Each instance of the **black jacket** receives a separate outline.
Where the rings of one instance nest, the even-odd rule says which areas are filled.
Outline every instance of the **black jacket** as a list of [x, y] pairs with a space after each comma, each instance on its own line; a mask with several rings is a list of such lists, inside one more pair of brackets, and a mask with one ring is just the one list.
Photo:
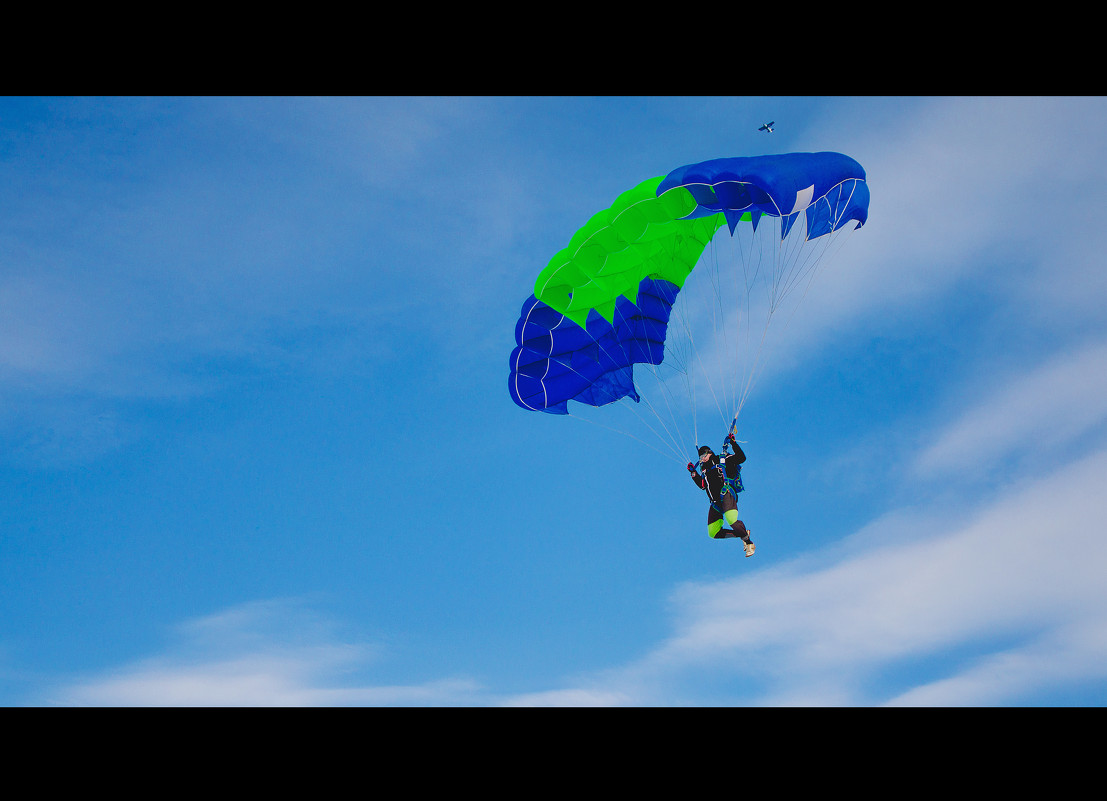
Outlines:
[[739, 445], [734, 444], [735, 453], [727, 456], [724, 460], [720, 460], [719, 456], [713, 454], [703, 471], [703, 476], [698, 472], [692, 472], [691, 476], [694, 483], [706, 492], [711, 503], [718, 503], [727, 478], [734, 479], [738, 477], [740, 472], [740, 465], [746, 460], [746, 456]]

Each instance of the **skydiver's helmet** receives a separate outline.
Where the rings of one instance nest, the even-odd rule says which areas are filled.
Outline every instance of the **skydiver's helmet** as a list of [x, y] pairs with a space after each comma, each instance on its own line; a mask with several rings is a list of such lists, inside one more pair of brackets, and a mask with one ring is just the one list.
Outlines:
[[714, 455], [714, 453], [709, 446], [704, 445], [699, 447], [698, 453], [701, 457], [705, 454], [709, 454]]

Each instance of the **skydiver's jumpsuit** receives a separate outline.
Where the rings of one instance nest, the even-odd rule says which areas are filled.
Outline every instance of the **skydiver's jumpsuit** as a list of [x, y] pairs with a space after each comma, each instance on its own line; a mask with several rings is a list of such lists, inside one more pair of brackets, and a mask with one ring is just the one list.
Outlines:
[[[727, 538], [738, 537], [746, 541], [749, 535], [743, 522], [738, 519], [737, 502], [734, 490], [726, 484], [725, 478], [736, 479], [740, 472], [740, 465], [747, 459], [740, 446], [734, 444], [735, 453], [728, 455], [722, 462], [717, 455], [712, 455], [702, 475], [695, 471], [690, 474], [694, 483], [706, 492], [711, 504], [708, 514], [708, 535], [713, 538]], [[731, 529], [723, 529], [723, 519], [730, 525]]]

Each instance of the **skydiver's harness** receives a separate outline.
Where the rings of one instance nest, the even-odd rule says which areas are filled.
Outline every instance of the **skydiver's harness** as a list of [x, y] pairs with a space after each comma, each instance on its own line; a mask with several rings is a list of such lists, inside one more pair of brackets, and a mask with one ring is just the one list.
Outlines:
[[[726, 476], [725, 461], [727, 454], [724, 447], [724, 453], [720, 462], [711, 468], [720, 470], [723, 477], [723, 485], [719, 494], [719, 502], [721, 503], [722, 497], [728, 493], [733, 493], [735, 502], [737, 504], [737, 495], [744, 490], [741, 474], [741, 464], [737, 468], [737, 475], [733, 478]], [[718, 514], [723, 514], [723, 510], [719, 508], [716, 502], [708, 500], [711, 506]], [[704, 479], [706, 482], [706, 474]]]
[[741, 465], [738, 465], [736, 478], [725, 477], [724, 484], [721, 494], [724, 494], [730, 491], [736, 495], [744, 490], [741, 474]]
[[[736, 504], [738, 494], [744, 490], [741, 474], [741, 465], [737, 465], [737, 475], [733, 478], [726, 476], [725, 461], [729, 455], [729, 439], [725, 439], [721, 448], [722, 452], [719, 463], [711, 468], [719, 470], [723, 478], [723, 485], [719, 494], [719, 503], [727, 492], [733, 493]], [[709, 500], [711, 507], [722, 516], [723, 512], [715, 502]], [[736, 422], [736, 416], [728, 432], [728, 437], [733, 433]], [[706, 482], [706, 470], [704, 479]]]

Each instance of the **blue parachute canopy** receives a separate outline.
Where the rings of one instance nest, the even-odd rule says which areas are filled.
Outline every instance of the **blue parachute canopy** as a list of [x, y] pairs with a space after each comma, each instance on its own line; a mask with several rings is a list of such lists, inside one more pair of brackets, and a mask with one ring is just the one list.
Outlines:
[[640, 285], [636, 304], [621, 296], [615, 303], [614, 323], [609, 323], [595, 311], [590, 312], [585, 329], [532, 296], [524, 303], [516, 327], [517, 347], [512, 351], [509, 391], [513, 400], [523, 408], [561, 414], [566, 414], [569, 399], [595, 406], [601, 406], [629, 396], [637, 402], [639, 397], [633, 385], [632, 368], [633, 363], [659, 364], [663, 361], [665, 336], [672, 305], [680, 288], [671, 282], [646, 278]]
[[[680, 167], [661, 179], [643, 182], [633, 192], [645, 191], [649, 198], [627, 192], [609, 209], [596, 214], [572, 241], [574, 250], [544, 272], [555, 271], [558, 280], [536, 280], [535, 294], [524, 302], [516, 328], [516, 346], [510, 356], [509, 394], [523, 408], [566, 415], [568, 399], [599, 407], [626, 397], [639, 401], [633, 377], [633, 363], [661, 364], [672, 305], [705, 242], [678, 226], [711, 222], [697, 219], [721, 214], [733, 235], [740, 220], [748, 220], [755, 229], [762, 215], [781, 218], [781, 238], [786, 238], [801, 214], [806, 215], [806, 240], [814, 240], [853, 222], [859, 228], [867, 221], [869, 193], [863, 168], [854, 159], [838, 153], [820, 152], [716, 159]], [[665, 227], [670, 236], [665, 247], [658, 247], [658, 231]], [[699, 247], [683, 269], [672, 266], [693, 250]]]
[[856, 220], [859, 227], [867, 220], [869, 196], [864, 169], [853, 159], [840, 153], [820, 152], [715, 159], [678, 168], [667, 175], [658, 188], [658, 196], [678, 186], [687, 188], [699, 206], [688, 217], [704, 216], [723, 212], [732, 234], [742, 213], [750, 213], [755, 225], [761, 214], [782, 218], [781, 235], [786, 236], [800, 213], [807, 214], [807, 239], [813, 239], [842, 227], [847, 221]]

